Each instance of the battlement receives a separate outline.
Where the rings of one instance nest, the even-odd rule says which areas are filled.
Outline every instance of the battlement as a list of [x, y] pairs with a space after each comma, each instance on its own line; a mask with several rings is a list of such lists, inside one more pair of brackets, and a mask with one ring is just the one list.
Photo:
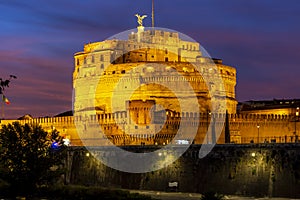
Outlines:
[[[112, 139], [115, 144], [121, 144], [126, 138], [127, 144], [136, 145], [142, 143], [152, 145], [156, 143], [161, 144], [170, 142], [181, 124], [190, 127], [199, 126], [198, 132], [195, 139], [194, 143], [199, 144], [203, 143], [203, 139], [212, 120], [216, 123], [223, 122], [225, 129], [226, 119], [226, 114], [205, 112], [200, 113], [194, 112], [187, 112], [183, 113], [166, 110], [163, 112], [158, 112], [153, 115], [149, 114], [149, 116], [155, 116], [156, 120], [138, 121], [130, 120], [134, 115], [128, 111], [124, 111], [113, 113], [104, 113], [85, 116], [79, 116], [51, 117], [17, 120], [1, 120], [0, 125], [6, 125], [17, 121], [22, 124], [27, 123], [41, 125], [47, 132], [57, 128], [61, 135], [70, 139], [73, 145], [78, 146], [82, 145], [82, 138], [79, 137], [75, 124], [99, 124], [107, 135]], [[299, 125], [295, 123], [294, 116], [290, 115], [240, 114], [228, 114], [228, 122], [231, 135], [231, 142], [238, 143], [246, 143], [257, 142], [259, 136], [259, 142], [271, 141], [282, 142], [294, 142], [298, 140], [297, 137], [298, 131], [295, 135], [294, 127]], [[133, 106], [133, 112], [151, 112], [151, 110], [145, 110], [141, 105]], [[224, 129], [218, 143], [224, 143]], [[162, 116], [166, 116], [163, 128], [160, 123], [164, 121]], [[129, 129], [132, 130], [124, 135], [123, 128], [128, 131]], [[256, 135], [259, 128], [260, 130], [260, 136]], [[158, 129], [157, 128], [162, 130], [158, 133], [154, 131]], [[148, 102], [150, 107], [153, 104]], [[162, 118], [156, 118], [161, 115]], [[186, 127], [184, 130], [189, 131]], [[136, 127], [139, 123], [139, 128]], [[121, 125], [123, 127], [117, 127]], [[128, 134], [125, 138], [123, 137]]]
[[43, 124], [54, 124], [63, 125], [70, 124], [74, 123], [74, 119], [73, 116], [65, 116], [61, 117], [43, 117], [30, 119], [18, 120], [1, 120], [1, 125], [4, 125], [9, 124], [13, 122], [18, 122], [22, 124], [38, 124], [36, 125]]
[[[65, 116], [61, 117], [45, 117], [29, 119], [21, 120], [1, 120], [0, 124], [5, 125], [10, 124], [14, 122], [18, 122], [22, 124], [34, 124], [43, 125], [47, 124], [60, 125], [69, 125], [74, 123], [74, 120], [78, 121], [82, 121], [83, 119], [82, 117]], [[274, 122], [291, 121], [294, 119], [294, 115], [283, 115], [271, 114], [267, 115], [263, 114], [228, 114], [228, 118], [230, 122], [246, 122], [251, 121], [255, 122], [257, 121], [264, 120], [265, 122], [270, 121]], [[207, 113], [191, 112], [176, 112], [168, 110], [164, 112], [169, 122], [173, 119], [177, 121], [178, 118], [183, 119], [188, 121], [200, 119], [201, 120], [206, 120], [208, 115], [210, 119], [211, 118], [220, 119], [225, 119], [226, 115], [225, 113], [213, 113], [205, 112]], [[126, 119], [128, 116], [126, 111], [120, 111], [122, 112], [109, 113], [105, 113], [94, 115], [87, 116], [84, 120], [93, 121], [103, 121], [107, 122], [110, 120], [119, 120]], [[139, 109], [144, 109], [144, 107], [138, 106], [131, 109], [135, 110]], [[149, 105], [153, 105], [151, 102]]]
[[169, 45], [178, 46], [179, 41], [184, 41], [179, 38], [179, 34], [176, 32], [170, 32], [162, 30], [145, 30], [147, 31], [137, 32], [131, 32], [128, 37], [128, 41], [133, 42], [138, 42], [152, 44], [160, 44]]
[[256, 120], [254, 119], [260, 120], [264, 119], [265, 120], [290, 120], [295, 116], [283, 114], [282, 115], [278, 114], [230, 114], [229, 118], [239, 120], [237, 119], [245, 120], [249, 119], [250, 120]]

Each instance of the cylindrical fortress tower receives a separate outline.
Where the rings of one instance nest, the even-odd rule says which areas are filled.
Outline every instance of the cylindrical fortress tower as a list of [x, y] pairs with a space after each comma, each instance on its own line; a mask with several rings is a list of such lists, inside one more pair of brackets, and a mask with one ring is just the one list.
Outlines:
[[[151, 119], [154, 112], [160, 112], [162, 109], [171, 111], [168, 113], [180, 113], [181, 109], [178, 100], [178, 98], [188, 101], [191, 95], [186, 92], [183, 82], [188, 82], [197, 98], [199, 106], [195, 105], [189, 105], [195, 108], [194, 112], [203, 113], [208, 113], [211, 109], [211, 96], [210, 91], [215, 90], [215, 94], [214, 99], [225, 99], [226, 103], [226, 107], [221, 109], [235, 115], [237, 102], [235, 98], [236, 72], [236, 68], [226, 65], [224, 65], [220, 59], [211, 59], [204, 56], [199, 43], [182, 39], [177, 32], [150, 29], [150, 30], [135, 32], [129, 32], [127, 40], [123, 40], [114, 38], [100, 42], [89, 43], [84, 46], [84, 51], [76, 53], [74, 57], [75, 66], [73, 76], [73, 85], [75, 93], [74, 109], [78, 112], [82, 111], [87, 118], [91, 115], [113, 114], [120, 112], [127, 112], [125, 121], [127, 129], [131, 130], [129, 134], [138, 134], [140, 130], [136, 130], [136, 125], [143, 125], [147, 127], [149, 134], [154, 134], [157, 129], [152, 123], [156, 120]], [[209, 80], [217, 79], [217, 76], [221, 77], [224, 87], [220, 87]], [[114, 135], [122, 134], [122, 128], [118, 128], [114, 131], [111, 131], [107, 134]], [[165, 86], [169, 84], [177, 90], [176, 95], [171, 89]], [[153, 110], [150, 105], [161, 105]], [[201, 66], [196, 71], [194, 65]], [[176, 124], [176, 120], [173, 122], [168, 122]], [[161, 133], [165, 131], [160, 128]]]

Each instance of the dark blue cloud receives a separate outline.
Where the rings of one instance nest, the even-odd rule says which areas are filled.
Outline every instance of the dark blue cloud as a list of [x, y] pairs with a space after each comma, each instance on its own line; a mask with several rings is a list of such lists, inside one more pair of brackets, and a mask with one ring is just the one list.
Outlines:
[[[89, 0], [85, 1], [73, 0], [47, 0], [43, 1], [33, 0], [22, 1], [16, 0], [0, 2], [1, 13], [0, 18], [0, 36], [1, 40], [0, 51], [0, 77], [6, 77], [10, 74], [16, 74], [19, 78], [13, 82], [6, 94], [13, 103], [6, 107], [6, 116], [12, 118], [18, 117], [26, 113], [38, 116], [53, 115], [71, 108], [73, 57], [74, 53], [82, 50], [84, 43], [102, 40], [125, 30], [135, 28], [137, 24], [134, 16], [136, 13], [149, 15], [145, 20], [145, 26], [151, 26], [151, 0], [121, 0], [101, 1]], [[155, 0], [156, 26], [174, 29], [190, 36], [202, 44], [212, 57], [222, 58], [225, 64], [237, 67], [237, 100], [284, 98], [300, 98], [299, 90], [300, 86], [298, 75], [300, 71], [297, 60], [300, 56], [300, 28], [298, 24], [300, 20], [300, 5], [298, 0], [254, 0], [250, 1], [242, 0], [205, 0], [201, 1], [197, 0]]]

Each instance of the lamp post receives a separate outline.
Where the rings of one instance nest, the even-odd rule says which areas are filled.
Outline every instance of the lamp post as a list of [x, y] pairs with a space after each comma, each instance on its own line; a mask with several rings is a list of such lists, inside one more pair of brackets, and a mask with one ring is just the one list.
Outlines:
[[[207, 133], [208, 133], [209, 123], [208, 124], [209, 118], [210, 115], [211, 117], [211, 113], [209, 109], [208, 108], [206, 115], [207, 120], [206, 118], [207, 126], [207, 131], [206, 129]], [[208, 134], [207, 135], [206, 133], [207, 140], [207, 144], [209, 144], [209, 139]]]
[[260, 125], [257, 125], [258, 134], [257, 139], [257, 143], [259, 143], [259, 131]]
[[295, 118], [294, 123], [295, 121], [294, 125], [295, 123], [295, 128], [294, 131], [295, 129], [294, 133], [295, 137], [295, 142], [298, 142], [297, 132], [296, 128], [297, 130], [297, 124], [296, 124], [298, 120], [299, 114], [299, 107], [296, 108]]
[[127, 145], [126, 144], [125, 139], [126, 135], [125, 130], [126, 119], [124, 119], [122, 120], [123, 128], [123, 146]]

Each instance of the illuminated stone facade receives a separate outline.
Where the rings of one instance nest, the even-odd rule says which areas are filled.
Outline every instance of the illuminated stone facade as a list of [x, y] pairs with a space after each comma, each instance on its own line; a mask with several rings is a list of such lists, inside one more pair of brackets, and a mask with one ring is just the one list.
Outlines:
[[[176, 85], [182, 87], [182, 80], [177, 76], [173, 76], [170, 70], [175, 69], [185, 77], [193, 88], [201, 105], [200, 112], [205, 112], [209, 110], [210, 104], [209, 87], [214, 87], [205, 81], [215, 79], [217, 73], [216, 68], [223, 81], [224, 86], [223, 91], [219, 91], [226, 97], [227, 111], [232, 114], [236, 113], [236, 108], [237, 102], [235, 98], [236, 72], [235, 68], [222, 64], [222, 60], [213, 59], [214, 63], [208, 58], [202, 56], [199, 43], [186, 41], [180, 39], [178, 33], [167, 32], [159, 30], [150, 30], [129, 34], [128, 40], [119, 40], [115, 39], [86, 44], [83, 52], [76, 53], [74, 57], [75, 61], [75, 68], [73, 76], [73, 85], [76, 92], [75, 110], [93, 109], [87, 107], [95, 102], [95, 106], [98, 112], [102, 112], [109, 113], [113, 112], [110, 105], [113, 91], [117, 84], [123, 85], [123, 89], [121, 95], [125, 96], [125, 93], [133, 93], [130, 89], [137, 84], [140, 85], [139, 91], [132, 96], [131, 100], [155, 100], [157, 104], [167, 105], [174, 105], [167, 108], [178, 112], [178, 106], [171, 98], [173, 93], [158, 85], [148, 84], [144, 86], [141, 82], [141, 74], [145, 74], [147, 79], [159, 79]], [[166, 67], [163, 71], [156, 72], [156, 65], [162, 65]], [[202, 66], [200, 73], [194, 70], [193, 64]], [[122, 78], [128, 71], [131, 77]], [[118, 111], [125, 110], [123, 104]], [[217, 66], [213, 70], [208, 66]], [[87, 96], [85, 91], [89, 91]], [[96, 89], [94, 85], [98, 85]], [[202, 77], [205, 76], [206, 80]]]
[[[128, 145], [145, 144], [165, 144], [170, 142], [178, 131], [180, 120], [203, 113], [207, 116], [210, 111], [212, 98], [210, 92], [213, 90], [217, 91], [214, 97], [218, 99], [224, 98], [227, 105], [218, 111], [225, 113], [235, 114], [237, 102], [235, 98], [236, 69], [230, 66], [224, 65], [220, 59], [212, 59], [205, 57], [201, 50], [199, 43], [181, 39], [179, 33], [160, 30], [142, 30], [138, 26], [138, 31], [129, 33], [127, 40], [114, 39], [86, 44], [83, 52], [76, 53], [74, 57], [75, 67], [73, 78], [73, 85], [75, 92], [74, 108], [78, 112], [83, 112], [80, 118], [87, 118], [87, 116], [98, 120], [105, 133], [116, 144], [120, 144], [117, 138], [129, 137], [129, 139], [122, 139], [124, 144]], [[186, 92], [186, 86], [183, 82], [188, 82], [197, 98], [198, 105], [190, 105], [194, 110], [188, 113], [182, 112], [178, 98], [188, 101], [192, 98], [190, 93]], [[198, 129], [198, 138], [194, 142], [202, 143], [208, 126], [206, 125]], [[180, 92], [176, 94], [164, 84], [173, 84]], [[182, 132], [191, 132], [194, 127], [187, 124]], [[213, 82], [219, 77], [225, 87], [220, 87]], [[156, 105], [161, 105], [167, 113], [152, 108]], [[165, 124], [160, 124], [161, 120], [167, 120]], [[181, 139], [188, 139], [192, 142], [190, 138], [185, 137]], [[118, 101], [113, 106], [112, 101]], [[106, 119], [111, 119], [108, 125]], [[130, 97], [127, 102], [123, 99]], [[210, 121], [209, 115], [205, 120]], [[156, 81], [163, 84], [155, 84]], [[121, 89], [116, 92], [117, 87]], [[168, 114], [172, 119], [167, 118]]]
[[300, 101], [300, 99], [274, 99], [272, 100], [268, 100], [252, 101], [254, 100], [239, 103], [237, 112], [239, 113], [248, 114], [253, 114], [276, 115], [295, 115], [297, 112], [297, 108], [299, 113]]
[[[91, 145], [97, 145], [100, 139], [79, 137], [75, 126], [76, 122], [86, 127], [86, 122], [93, 122], [99, 124], [109, 140], [116, 145], [162, 145], [170, 143], [176, 134], [182, 134], [178, 131], [180, 125], [185, 125], [183, 132], [189, 133], [194, 127], [198, 127], [196, 138], [186, 136], [179, 138], [196, 144], [213, 143], [215, 136], [209, 135], [205, 138], [210, 122], [219, 123], [225, 118], [225, 109], [228, 113], [228, 122], [230, 133], [230, 142], [234, 143], [267, 142], [294, 142], [298, 140], [299, 129], [293, 113], [273, 113], [262, 111], [258, 112], [252, 111], [237, 113], [237, 102], [235, 98], [236, 68], [224, 64], [218, 59], [208, 59], [200, 50], [200, 44], [196, 42], [181, 40], [178, 33], [158, 30], [139, 30], [137, 33], [133, 32], [129, 34], [127, 40], [113, 39], [86, 44], [83, 52], [79, 52], [74, 55], [75, 66], [73, 76], [73, 85], [75, 93], [75, 100], [74, 107], [77, 112], [81, 112], [85, 115], [74, 116], [29, 119], [19, 120], [22, 124], [27, 123], [34, 123], [39, 124], [45, 129], [49, 131], [55, 128], [64, 136], [71, 140], [71, 145], [81, 146], [83, 141], [87, 141]], [[157, 84], [144, 84], [148, 81], [160, 81], [164, 83], [171, 83], [181, 90], [183, 78], [175, 76], [172, 70], [176, 70], [189, 82], [195, 93], [200, 107], [192, 112], [180, 112], [179, 104], [175, 94], [167, 87]], [[225, 88], [217, 88], [217, 94], [225, 96], [226, 108], [222, 108], [223, 114], [210, 113], [211, 99], [210, 92], [215, 86], [206, 81], [214, 78], [219, 73]], [[217, 143], [225, 143], [225, 126], [220, 137]], [[17, 120], [2, 120], [0, 124], [7, 124]], [[112, 107], [112, 99], [116, 99], [121, 101]], [[117, 84], [122, 90], [113, 95]], [[130, 100], [124, 101], [121, 97], [130, 95]], [[188, 99], [188, 95], [181, 93], [181, 98]], [[199, 71], [195, 70], [194, 65], [202, 66]], [[160, 109], [154, 105], [162, 105]]]
[[[286, 143], [295, 142], [300, 132], [300, 128], [299, 123], [294, 123], [295, 115], [280, 115], [272, 114], [268, 115], [252, 114], [229, 114], [229, 123], [231, 142], [234, 143], [249, 143], [258, 141], [261, 143], [267, 142]], [[138, 145], [145, 144], [152, 145], [157, 144], [162, 145], [165, 143], [170, 142], [177, 130], [179, 117], [171, 113], [168, 113], [164, 131], [154, 135], [147, 134], [144, 130], [148, 130], [146, 126], [140, 129], [135, 129], [135, 137], [130, 134], [126, 134], [124, 135], [121, 128], [115, 125], [115, 120], [122, 120], [127, 118], [125, 111], [124, 113], [112, 114], [101, 114], [90, 118], [95, 121], [100, 122], [104, 128], [105, 127], [107, 136], [117, 145]], [[45, 130], [50, 131], [55, 128], [64, 136], [70, 139], [73, 146], [82, 146], [82, 139], [78, 136], [74, 122], [74, 120], [79, 120], [81, 119], [76, 119], [72, 116], [67, 116], [65, 117], [37, 118], [22, 120], [1, 120], [1, 125], [7, 124], [18, 121], [22, 124], [29, 123], [40, 124]], [[210, 142], [211, 138], [209, 136], [209, 141], [204, 141], [204, 136], [207, 130], [208, 124], [211, 120], [211, 116], [201, 112], [200, 116], [199, 129], [199, 133], [196, 137], [194, 142], [197, 144]], [[192, 126], [195, 122], [192, 117], [183, 117], [183, 123], [187, 123]], [[220, 137], [217, 142], [221, 144], [225, 142], [225, 127]], [[258, 124], [260, 128], [256, 128]], [[296, 129], [296, 134], [294, 133]]]

